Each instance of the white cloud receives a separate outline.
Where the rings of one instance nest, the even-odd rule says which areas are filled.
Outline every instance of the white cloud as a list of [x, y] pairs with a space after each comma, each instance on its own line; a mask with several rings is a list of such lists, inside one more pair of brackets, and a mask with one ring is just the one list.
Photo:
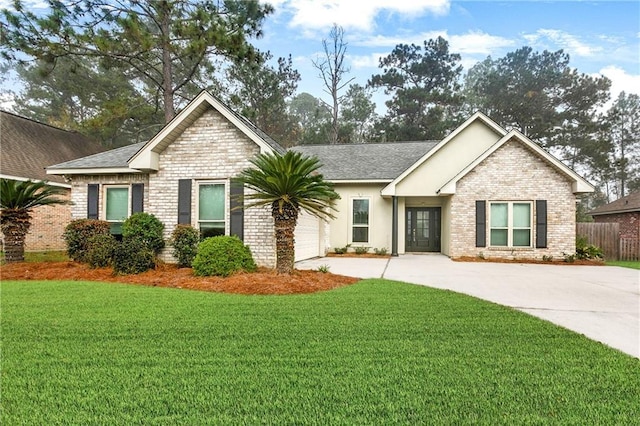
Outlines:
[[497, 50], [515, 46], [516, 42], [513, 40], [480, 32], [468, 32], [470, 33], [459, 35], [453, 35], [449, 37], [450, 49], [451, 52], [463, 54], [473, 54], [490, 55]]
[[392, 14], [398, 14], [408, 17], [413, 17], [427, 13], [431, 13], [435, 15], [443, 15], [448, 13], [450, 5], [450, 0], [368, 0], [364, 1], [342, 0], [291, 0], [285, 1], [279, 0], [278, 6], [290, 10], [293, 16], [288, 26], [300, 27], [306, 30], [326, 29], [335, 23], [346, 29], [354, 29], [364, 31], [370, 31], [374, 28], [376, 16], [383, 11]]
[[611, 90], [610, 89], [612, 100], [615, 100], [621, 92], [640, 94], [640, 74], [630, 74], [621, 68], [614, 65], [610, 65], [600, 70], [600, 74], [606, 76], [612, 81]]
[[540, 29], [532, 34], [525, 34], [523, 37], [532, 45], [545, 47], [547, 41], [553, 45], [553, 48], [560, 48], [564, 50], [572, 56], [591, 57], [600, 52], [603, 48], [596, 46], [591, 46], [583, 42], [576, 36], [570, 34], [563, 31], [551, 29]]
[[368, 68], [378, 68], [380, 58], [384, 57], [388, 55], [388, 53], [372, 53], [368, 55], [347, 55], [351, 65], [354, 69]]

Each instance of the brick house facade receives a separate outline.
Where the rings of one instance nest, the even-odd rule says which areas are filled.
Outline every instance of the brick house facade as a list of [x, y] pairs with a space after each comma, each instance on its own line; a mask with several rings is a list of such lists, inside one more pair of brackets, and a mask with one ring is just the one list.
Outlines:
[[[481, 113], [476, 113], [443, 140], [399, 143], [298, 146], [291, 149], [319, 158], [324, 179], [333, 182], [340, 197], [335, 218], [325, 225], [315, 218], [302, 215], [295, 234], [297, 260], [325, 254], [334, 247], [390, 248], [393, 255], [412, 252], [435, 251], [452, 257], [471, 256], [541, 259], [575, 251], [575, 195], [593, 191], [593, 187], [569, 168], [517, 131], [508, 132]], [[234, 179], [258, 153], [284, 153], [285, 149], [207, 92], [202, 92], [149, 142], [56, 165], [48, 169], [49, 173], [66, 176], [72, 183], [73, 217], [108, 219], [107, 192], [116, 188], [131, 200], [122, 204], [127, 214], [142, 210], [155, 215], [165, 226], [165, 240], [169, 239], [176, 224], [186, 223], [200, 229], [203, 236], [210, 232], [238, 235], [249, 245], [259, 265], [275, 265], [275, 244], [272, 218], [268, 209], [247, 208], [236, 201], [245, 189]], [[172, 261], [168, 246], [163, 253], [165, 260]]]

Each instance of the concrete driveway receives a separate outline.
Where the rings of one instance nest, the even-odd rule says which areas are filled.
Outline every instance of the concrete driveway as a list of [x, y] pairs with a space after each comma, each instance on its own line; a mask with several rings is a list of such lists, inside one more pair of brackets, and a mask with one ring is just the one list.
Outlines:
[[575, 331], [640, 359], [640, 271], [622, 267], [469, 262], [455, 262], [440, 254], [409, 254], [389, 259], [341, 257], [319, 258], [298, 262], [296, 269], [316, 269], [322, 265], [328, 265], [332, 273], [365, 278], [384, 278], [456, 291], [517, 309]]

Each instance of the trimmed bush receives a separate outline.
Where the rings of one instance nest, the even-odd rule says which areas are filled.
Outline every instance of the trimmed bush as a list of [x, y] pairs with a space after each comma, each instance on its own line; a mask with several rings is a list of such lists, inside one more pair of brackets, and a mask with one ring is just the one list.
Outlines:
[[241, 271], [254, 272], [257, 268], [250, 250], [237, 236], [218, 236], [205, 239], [198, 245], [198, 249], [192, 265], [194, 274], [198, 276], [217, 276], [226, 277], [231, 275], [236, 272]]
[[178, 260], [178, 267], [191, 267], [194, 259], [197, 253], [198, 244], [200, 239], [198, 230], [189, 225], [178, 224], [172, 233], [173, 256]]
[[164, 248], [165, 244], [163, 237], [164, 224], [153, 215], [148, 213], [140, 212], [133, 214], [125, 220], [122, 226], [122, 232], [123, 240], [131, 240], [135, 239], [140, 241], [156, 255]]
[[125, 275], [142, 273], [155, 267], [155, 253], [142, 241], [136, 238], [124, 240], [117, 245], [114, 252], [113, 263], [114, 274]]
[[110, 226], [109, 222], [99, 220], [85, 219], [79, 219], [71, 222], [65, 227], [65, 231], [63, 235], [67, 248], [67, 255], [73, 260], [79, 262], [87, 262], [87, 258], [90, 238], [96, 235], [110, 235]]
[[86, 261], [91, 268], [95, 268], [108, 267], [112, 265], [114, 253], [118, 245], [118, 243], [114, 236], [110, 234], [98, 234], [90, 237], [88, 241], [88, 249], [86, 259]]

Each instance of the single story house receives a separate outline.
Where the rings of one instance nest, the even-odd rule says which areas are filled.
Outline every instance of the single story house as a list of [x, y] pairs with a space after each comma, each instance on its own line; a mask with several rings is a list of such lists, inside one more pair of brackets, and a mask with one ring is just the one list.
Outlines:
[[[66, 198], [70, 199], [71, 185], [61, 176], [47, 174], [45, 168], [52, 164], [71, 160], [104, 151], [103, 147], [78, 133], [68, 131], [32, 120], [9, 112], [0, 111], [0, 146], [2, 147], [0, 155], [0, 178], [19, 181], [40, 180], [48, 181], [50, 185], [67, 188]], [[25, 241], [25, 250], [31, 251], [64, 250], [66, 247], [62, 236], [65, 227], [71, 219], [71, 207], [67, 205], [37, 207], [32, 213], [32, 224]]]
[[620, 238], [635, 239], [640, 239], [640, 191], [637, 191], [610, 203], [599, 207], [587, 213], [591, 215], [596, 223], [619, 223]]
[[[517, 131], [506, 131], [482, 113], [476, 113], [442, 141], [294, 147], [298, 151], [319, 157], [325, 178], [334, 183], [339, 196], [337, 219], [326, 223], [303, 213], [296, 228], [296, 260], [319, 256], [344, 245], [387, 248], [393, 255], [411, 252], [438, 252], [452, 257], [471, 256], [533, 258], [545, 256], [561, 257], [563, 252], [575, 252], [575, 225], [576, 195], [593, 191], [593, 187], [568, 167]], [[113, 222], [114, 231], [130, 213], [143, 210], [156, 215], [165, 225], [165, 238], [169, 238], [176, 224], [185, 223], [198, 227], [203, 235], [235, 234], [241, 237], [251, 248], [258, 263], [267, 266], [275, 265], [275, 245], [272, 220], [268, 209], [258, 208], [239, 209], [234, 204], [244, 189], [234, 179], [258, 153], [286, 151], [279, 144], [207, 92], [202, 92], [150, 141], [55, 165], [46, 169], [49, 174], [63, 175], [72, 183], [73, 218], [99, 218]]]

